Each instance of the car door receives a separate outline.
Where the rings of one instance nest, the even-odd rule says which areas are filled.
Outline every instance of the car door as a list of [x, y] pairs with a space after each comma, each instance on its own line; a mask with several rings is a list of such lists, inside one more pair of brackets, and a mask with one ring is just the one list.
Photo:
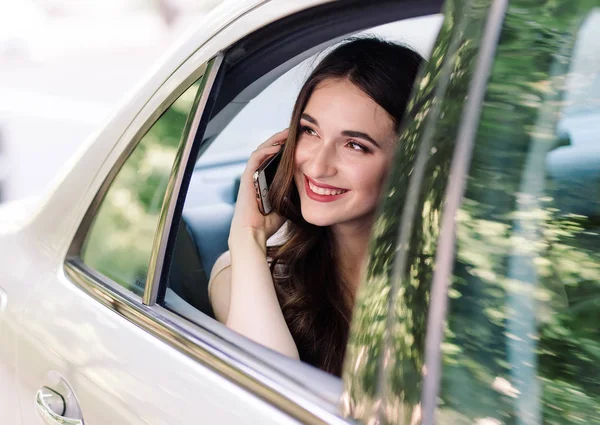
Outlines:
[[[203, 132], [217, 100], [212, 94], [222, 83], [223, 51], [229, 49], [232, 41], [238, 39], [227, 62], [237, 84], [247, 83], [244, 78], [259, 79], [274, 59], [262, 56], [265, 50], [253, 51], [250, 42], [279, 44], [278, 33], [286, 33], [288, 44], [279, 45], [289, 52], [294, 40], [302, 50], [318, 46], [313, 25], [318, 21], [323, 42], [378, 23], [438, 11], [439, 2], [356, 2], [352, 4], [330, 4], [305, 11], [320, 1], [295, 3], [244, 4], [245, 11], [234, 24], [229, 23], [207, 43], [188, 56], [173, 55], [183, 61], [159, 82], [147, 100], [137, 100], [141, 108], [116, 122], [121, 126], [107, 128], [85, 154], [81, 155], [28, 231], [39, 250], [35, 270], [29, 269], [22, 278], [32, 286], [20, 317], [17, 370], [21, 385], [18, 389], [24, 423], [62, 423], [68, 418], [92, 424], [191, 423], [195, 422], [244, 424], [347, 423], [338, 413], [336, 391], [339, 380], [250, 343], [169, 294], [168, 274], [176, 226], [182, 207], [180, 190], [195, 168], [194, 156], [202, 147]], [[246, 53], [261, 64], [245, 75], [236, 61]], [[267, 33], [257, 31], [268, 23], [274, 24]]]
[[600, 129], [596, 119], [600, 51], [595, 42], [598, 2], [578, 1], [543, 2], [478, 0], [449, 2], [439, 39], [423, 79], [427, 83], [413, 101], [415, 119], [403, 132], [372, 244], [368, 276], [357, 304], [345, 373], [344, 409], [364, 422], [444, 424], [594, 424], [600, 421], [600, 371], [598, 361], [600, 303], [600, 239], [599, 216], [600, 159], [597, 140]]

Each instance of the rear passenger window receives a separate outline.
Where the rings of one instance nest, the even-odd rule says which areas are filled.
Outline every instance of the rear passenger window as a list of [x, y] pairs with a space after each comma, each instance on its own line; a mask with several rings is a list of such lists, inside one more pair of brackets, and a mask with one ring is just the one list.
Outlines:
[[85, 264], [106, 276], [141, 297], [144, 291], [151, 252], [157, 228], [159, 213], [161, 209], [171, 171], [200, 83], [196, 82], [183, 93], [159, 118], [141, 139], [133, 151], [127, 158], [105, 194], [82, 247], [81, 258]]
[[[169, 276], [169, 290], [167, 298], [176, 294], [192, 306], [206, 314], [213, 315], [208, 296], [208, 282], [212, 268], [219, 256], [228, 250], [228, 237], [236, 201], [240, 178], [250, 155], [256, 147], [277, 132], [289, 126], [289, 122], [297, 95], [313, 68], [326, 53], [327, 48], [323, 47], [321, 51], [315, 49], [304, 53], [280, 67], [288, 70], [272, 70], [243, 91], [210, 121], [204, 134], [204, 141], [192, 175], [183, 210]], [[375, 34], [384, 38], [406, 44], [428, 57], [442, 22], [442, 15], [431, 15], [391, 23], [367, 30], [365, 34]]]
[[[456, 259], [450, 296], [445, 341], [442, 347], [444, 365], [438, 417], [440, 423], [541, 424], [598, 424], [600, 409], [600, 202], [600, 105], [599, 101], [600, 47], [597, 42], [600, 14], [593, 9], [578, 17], [574, 10], [549, 24], [543, 17], [525, 16], [510, 6], [491, 76], [462, 206], [456, 218]], [[578, 33], [571, 33], [579, 21], [584, 21]], [[543, 39], [535, 48], [521, 47]], [[562, 7], [570, 9], [571, 2], [565, 1]]]

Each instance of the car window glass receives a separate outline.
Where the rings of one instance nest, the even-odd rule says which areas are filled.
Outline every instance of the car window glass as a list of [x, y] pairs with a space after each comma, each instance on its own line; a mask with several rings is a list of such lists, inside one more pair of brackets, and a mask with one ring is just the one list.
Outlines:
[[600, 68], [600, 56], [597, 52], [597, 41], [600, 36], [600, 9], [591, 10], [581, 27], [573, 55], [571, 69], [567, 83], [567, 90], [565, 98], [566, 104], [564, 110], [564, 115], [568, 117], [581, 116], [587, 113], [596, 114], [600, 113], [600, 75], [598, 71]]
[[160, 117], [140, 140], [115, 177], [102, 201], [87, 235], [81, 251], [81, 258], [85, 264], [137, 294], [142, 295], [144, 290], [150, 256], [156, 231], [159, 216], [171, 171], [179, 145], [199, 87], [199, 80], [186, 90]]
[[600, 178], [600, 109], [598, 105], [600, 50], [597, 40], [600, 10], [591, 7], [595, 2], [577, 1], [542, 2], [536, 14], [522, 12], [532, 3], [514, 0], [509, 5], [489, 83], [467, 181], [465, 196], [456, 218], [456, 256], [451, 284], [443, 354], [442, 384], [436, 423], [545, 424], [598, 424], [600, 408]]
[[370, 255], [366, 278], [360, 287], [354, 312], [343, 377], [345, 386], [343, 413], [366, 423], [374, 422], [412, 424], [421, 422], [421, 391], [425, 374], [425, 342], [431, 283], [434, 274], [440, 224], [444, 209], [444, 198], [460, 123], [473, 74], [488, 10], [485, 5], [451, 1], [444, 6], [444, 21], [430, 59], [423, 70], [418, 90], [413, 94], [404, 129], [400, 134], [381, 208], [371, 238]]

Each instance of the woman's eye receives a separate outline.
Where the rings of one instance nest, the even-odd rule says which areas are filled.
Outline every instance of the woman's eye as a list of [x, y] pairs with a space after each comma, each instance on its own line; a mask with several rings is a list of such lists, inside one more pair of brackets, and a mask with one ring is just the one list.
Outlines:
[[361, 144], [354, 141], [349, 141], [347, 144], [348, 148], [349, 147], [353, 150], [360, 151], [365, 153], [369, 153], [370, 152], [368, 148]]
[[302, 132], [307, 134], [311, 136], [317, 136], [317, 132], [313, 129], [309, 127], [305, 126], [302, 126], [301, 128]]

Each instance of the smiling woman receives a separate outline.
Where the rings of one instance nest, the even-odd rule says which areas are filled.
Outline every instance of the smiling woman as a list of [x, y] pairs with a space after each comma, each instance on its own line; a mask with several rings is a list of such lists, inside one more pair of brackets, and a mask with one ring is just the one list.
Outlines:
[[312, 94], [300, 119], [301, 131], [298, 138], [295, 156], [295, 184], [299, 191], [302, 216], [306, 221], [318, 226], [342, 225], [360, 228], [370, 227], [381, 186], [392, 157], [396, 132], [393, 117], [363, 90], [347, 79], [328, 79], [319, 84]]
[[[268, 139], [252, 154], [242, 176], [229, 238], [230, 251], [220, 258], [212, 269], [209, 291], [216, 318], [238, 332], [288, 356], [300, 359], [336, 375], [340, 375], [347, 340], [352, 306], [364, 263], [371, 229], [379, 197], [393, 154], [397, 132], [422, 58], [410, 48], [374, 38], [357, 38], [345, 42], [328, 54], [313, 71], [299, 93], [292, 115], [289, 128]], [[266, 217], [259, 212], [251, 179], [254, 169], [281, 149], [282, 158], [269, 192], [274, 211]], [[267, 247], [267, 240], [284, 225], [280, 243]]]

